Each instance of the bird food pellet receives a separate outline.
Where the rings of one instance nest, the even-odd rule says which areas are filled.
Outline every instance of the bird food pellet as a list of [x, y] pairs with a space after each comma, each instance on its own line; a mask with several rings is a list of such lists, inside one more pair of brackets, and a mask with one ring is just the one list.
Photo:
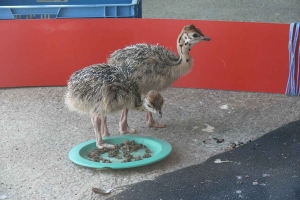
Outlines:
[[[110, 158], [114, 158], [118, 159], [122, 163], [123, 163], [142, 160], [143, 158], [147, 158], [151, 157], [151, 151], [145, 145], [136, 143], [134, 140], [130, 141], [128, 140], [124, 140], [120, 145], [116, 144], [115, 145], [115, 149], [106, 149], [108, 148], [100, 149], [96, 148], [92, 150], [87, 153], [87, 157], [91, 160], [95, 162], [110, 163], [112, 163], [111, 162]], [[134, 157], [131, 153], [139, 151], [141, 149], [145, 149], [145, 151], [143, 155]], [[101, 157], [101, 154], [104, 154], [107, 153], [108, 157], [106, 158]]]

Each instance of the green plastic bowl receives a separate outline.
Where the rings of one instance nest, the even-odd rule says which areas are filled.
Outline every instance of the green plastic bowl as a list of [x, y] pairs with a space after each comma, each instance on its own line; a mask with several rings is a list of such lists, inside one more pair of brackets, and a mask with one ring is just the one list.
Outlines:
[[[142, 160], [123, 163], [118, 159], [114, 158], [109, 159], [113, 162], [109, 163], [95, 162], [91, 160], [87, 157], [87, 153], [93, 149], [96, 148], [96, 144], [95, 140], [92, 140], [81, 143], [71, 149], [69, 153], [69, 159], [76, 164], [87, 167], [94, 168], [105, 168], [118, 169], [138, 167], [151, 164], [159, 161], [167, 157], [172, 151], [172, 147], [169, 143], [164, 140], [146, 136], [123, 135], [121, 136], [116, 136], [104, 137], [103, 140], [105, 143], [112, 144], [121, 143], [125, 140], [133, 140], [137, 143], [145, 145], [151, 152], [151, 157], [147, 158], [143, 158]], [[142, 156], [145, 152], [142, 150], [137, 151], [139, 152], [131, 153], [135, 156], [139, 155]], [[106, 154], [103, 154], [103, 157], [106, 157]]]

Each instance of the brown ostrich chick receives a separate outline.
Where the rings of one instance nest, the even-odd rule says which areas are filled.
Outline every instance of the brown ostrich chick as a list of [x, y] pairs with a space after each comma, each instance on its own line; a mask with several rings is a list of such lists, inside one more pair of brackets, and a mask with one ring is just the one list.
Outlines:
[[[198, 43], [204, 41], [210, 41], [210, 37], [204, 36], [200, 29], [191, 24], [183, 27], [176, 41], [177, 44], [178, 56], [171, 51], [159, 45], [139, 44], [128, 46], [122, 49], [117, 50], [111, 54], [108, 60], [108, 64], [120, 66], [123, 68], [127, 68], [136, 80], [142, 94], [145, 94], [151, 90], [161, 91], [169, 87], [175, 81], [183, 75], [189, 72], [193, 64], [193, 61], [189, 53], [193, 46]], [[123, 109], [120, 121], [120, 133], [133, 133], [136, 131], [127, 125], [127, 119], [128, 109]], [[164, 127], [166, 125], [155, 122], [151, 113], [147, 112], [146, 115], [146, 122], [147, 126], [157, 128]]]
[[111, 113], [119, 111], [126, 108], [144, 112], [147, 111], [152, 113], [156, 113], [161, 117], [163, 112], [161, 111], [164, 101], [162, 96], [157, 92], [153, 90], [150, 91], [146, 94], [144, 99], [141, 99], [141, 93], [138, 85], [128, 69], [104, 64], [95, 64], [82, 69], [72, 74], [68, 82], [67, 91], [65, 95], [65, 102], [69, 109], [80, 113], [89, 114], [94, 128], [96, 139], [96, 146], [101, 149], [104, 148], [114, 148], [114, 145], [104, 143], [101, 136], [110, 136], [106, 121], [106, 116]]

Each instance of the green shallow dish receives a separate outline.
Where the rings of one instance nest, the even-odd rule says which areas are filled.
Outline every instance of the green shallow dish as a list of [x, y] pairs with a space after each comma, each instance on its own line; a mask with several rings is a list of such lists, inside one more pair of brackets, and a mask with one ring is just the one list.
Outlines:
[[[172, 147], [169, 143], [164, 140], [146, 136], [124, 135], [122, 136], [116, 136], [104, 137], [103, 140], [106, 143], [112, 144], [121, 143], [125, 140], [135, 140], [136, 143], [142, 144], [149, 148], [151, 152], [151, 157], [147, 158], [143, 158], [142, 160], [123, 163], [118, 159], [114, 158], [109, 158], [113, 163], [108, 163], [96, 162], [89, 160], [86, 154], [97, 146], [96, 145], [95, 140], [86, 141], [72, 148], [69, 153], [69, 159], [76, 164], [87, 167], [94, 168], [105, 168], [118, 169], [138, 167], [151, 164], [159, 161], [167, 157], [172, 151]], [[139, 150], [138, 152], [132, 153], [135, 156], [140, 155], [141, 157], [144, 153], [144, 150]], [[106, 157], [106, 154], [102, 154], [104, 155], [100, 157]]]

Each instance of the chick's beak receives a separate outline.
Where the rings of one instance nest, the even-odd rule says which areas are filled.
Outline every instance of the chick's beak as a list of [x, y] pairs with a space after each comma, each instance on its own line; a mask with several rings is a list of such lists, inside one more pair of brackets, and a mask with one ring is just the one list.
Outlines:
[[210, 37], [206, 36], [205, 36], [201, 39], [205, 41], [210, 41]]
[[159, 111], [157, 112], [159, 117], [161, 118], [162, 116], [162, 111]]

